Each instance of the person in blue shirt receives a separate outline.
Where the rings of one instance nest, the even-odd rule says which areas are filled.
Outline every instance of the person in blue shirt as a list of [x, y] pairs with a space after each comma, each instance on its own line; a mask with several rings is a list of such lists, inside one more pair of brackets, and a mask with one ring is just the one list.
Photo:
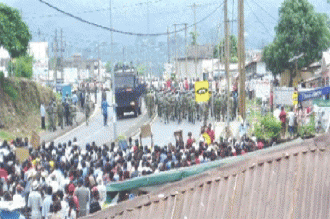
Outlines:
[[110, 106], [106, 100], [104, 98], [101, 105], [103, 117], [104, 117], [104, 126], [107, 126], [107, 121], [108, 113], [107, 108], [110, 107]]

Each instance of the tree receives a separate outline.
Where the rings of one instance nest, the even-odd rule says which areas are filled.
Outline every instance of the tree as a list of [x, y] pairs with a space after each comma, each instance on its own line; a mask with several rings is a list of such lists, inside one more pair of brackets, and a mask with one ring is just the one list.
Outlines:
[[[235, 35], [231, 35], [230, 38], [230, 62], [232, 63], [236, 63], [238, 62], [237, 51], [237, 37]], [[225, 39], [223, 39], [218, 45], [217, 44], [213, 50], [213, 57], [215, 58], [219, 58], [221, 49], [224, 51], [224, 54], [223, 54], [225, 57], [224, 44], [225, 46]]]
[[107, 73], [111, 72], [112, 67], [112, 63], [109, 61], [108, 61], [105, 66], [106, 72], [109, 72]]
[[190, 34], [192, 38], [191, 46], [192, 45], [197, 45], [197, 36], [200, 35], [196, 32], [190, 32]]
[[263, 51], [263, 59], [267, 65], [267, 69], [271, 71], [275, 76], [282, 73], [286, 69], [290, 71], [290, 86], [292, 86], [292, 81], [295, 76], [295, 63], [290, 63], [289, 60], [295, 56], [304, 53], [305, 55], [297, 61], [298, 69], [308, 65], [320, 59], [321, 57], [321, 52], [329, 47], [330, 43], [330, 33], [328, 25], [328, 17], [324, 14], [315, 12], [314, 7], [306, 0], [285, 0], [279, 10], [279, 21], [276, 27], [275, 26], [276, 35], [272, 43], [265, 47]]
[[0, 2], [0, 46], [3, 46], [9, 53], [12, 58], [17, 57], [21, 55], [25, 55], [28, 47], [28, 42], [30, 41], [31, 37], [28, 26], [23, 21], [20, 14], [18, 10], [10, 7]]
[[20, 77], [31, 78], [33, 74], [33, 57], [28, 55], [24, 55], [17, 58], [13, 59], [13, 61], [9, 62], [8, 67], [8, 71], [11, 76]]
[[136, 69], [137, 69], [138, 75], [142, 76], [145, 75], [146, 71], [146, 69], [147, 69], [145, 64], [139, 64]]

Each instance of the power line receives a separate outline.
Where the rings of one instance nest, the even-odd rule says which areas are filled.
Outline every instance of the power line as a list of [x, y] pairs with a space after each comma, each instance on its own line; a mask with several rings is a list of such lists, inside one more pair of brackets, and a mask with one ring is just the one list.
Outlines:
[[273, 36], [263, 22], [261, 22], [261, 20], [259, 18], [252, 9], [249, 4], [247, 0], [246, 2], [249, 8], [252, 12], [255, 17], [260, 24], [262, 25], [269, 35], [269, 36], [273, 37]]
[[[109, 8], [98, 8], [100, 9], [86, 10], [79, 12], [76, 13], [78, 14], [93, 13], [95, 12], [108, 11], [111, 9]], [[147, 4], [147, 2], [140, 2], [142, 3], [138, 3], [130, 5], [125, 5], [121, 7], [113, 7], [112, 9], [132, 8], [134, 7], [141, 6], [145, 4]], [[33, 15], [37, 15], [37, 13], [33, 13], [31, 17], [27, 17], [30, 18], [34, 18], [51, 17], [55, 17], [60, 15], [58, 14], [52, 14], [36, 16]], [[149, 1], [149, 3], [157, 3], [162, 1], [164, 0], [156, 0], [152, 1]]]
[[270, 17], [275, 21], [277, 22], [277, 19], [274, 17], [268, 12], [259, 4], [254, 0], [251, 0], [260, 8]]
[[[147, 34], [143, 33], [137, 33], [125, 31], [118, 30], [113, 28], [111, 28], [94, 23], [91, 22], [74, 15], [70, 13], [66, 12], [51, 4], [42, 0], [39, 0], [40, 2], [45, 4], [50, 7], [68, 16], [87, 24], [100, 28], [113, 32], [114, 32], [126, 35], [145, 36], [161, 36], [175, 33], [176, 32], [174, 31], [167, 33], [168, 32], [158, 33]], [[221, 7], [222, 7], [223, 3], [222, 3], [213, 11], [207, 16], [205, 17], [201, 20], [196, 23], [189, 26], [190, 27], [191, 27], [204, 21], [210, 17]], [[183, 28], [181, 29], [176, 31], [177, 32], [181, 32], [185, 30], [185, 28]]]

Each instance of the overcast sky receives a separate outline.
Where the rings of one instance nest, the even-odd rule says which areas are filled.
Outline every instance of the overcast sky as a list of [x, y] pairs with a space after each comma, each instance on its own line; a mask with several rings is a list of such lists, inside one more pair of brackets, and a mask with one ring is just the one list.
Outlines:
[[[194, 22], [193, 11], [189, 6], [195, 3], [199, 4], [196, 15], [198, 21], [210, 14], [217, 7], [222, 3], [222, 1], [208, 0], [112, 0], [113, 12], [113, 28], [120, 30], [147, 33], [147, 4], [144, 3], [149, 1], [150, 33], [166, 32], [167, 26], [173, 28], [173, 23], [186, 23], [191, 24]], [[37, 0], [2, 0], [2, 2], [17, 8], [22, 11], [24, 20], [28, 23], [35, 40], [39, 40], [37, 36], [39, 28], [43, 38], [50, 42], [53, 37], [55, 28], [63, 28], [63, 35], [67, 42], [73, 46], [80, 46], [95, 41], [109, 41], [110, 32], [85, 24], [59, 13]], [[245, 0], [245, 16], [246, 44], [247, 48], [258, 48], [272, 41], [274, 34], [274, 28], [277, 22], [278, 16], [278, 9], [284, 0]], [[61, 9], [95, 23], [110, 27], [110, 19], [109, 10], [95, 11], [98, 9], [108, 9], [110, 0], [44, 0]], [[223, 22], [223, 8], [221, 8], [205, 21], [198, 25], [198, 30], [201, 35], [199, 39], [200, 43], [213, 43], [218, 33], [216, 28], [219, 23]], [[316, 11], [326, 13], [330, 16], [330, 4], [326, 4], [327, 0], [309, 0], [315, 7]], [[118, 34], [114, 33], [114, 38], [115, 42], [128, 45], [135, 43], [135, 37]], [[229, 7], [228, 10], [230, 20], [237, 17], [237, 0], [234, 0], [234, 6], [233, 8], [233, 0], [228, 0]], [[166, 41], [166, 37], [158, 37], [158, 41]], [[232, 28], [233, 33], [236, 33], [236, 22]], [[50, 15], [52, 17], [44, 17]]]

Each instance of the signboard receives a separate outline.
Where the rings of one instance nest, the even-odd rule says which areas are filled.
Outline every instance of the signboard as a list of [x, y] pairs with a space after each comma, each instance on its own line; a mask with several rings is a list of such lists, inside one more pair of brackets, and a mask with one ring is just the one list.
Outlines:
[[174, 134], [175, 139], [179, 140], [182, 139], [183, 139], [183, 137], [182, 130], [178, 130], [180, 131], [175, 131]]
[[32, 132], [31, 143], [33, 148], [36, 149], [39, 147], [40, 143], [40, 136], [34, 131]]
[[208, 101], [210, 97], [209, 90], [209, 82], [207, 81], [201, 81], [199, 82], [195, 82], [195, 96], [196, 102], [206, 102]]
[[297, 105], [298, 103], [298, 93], [296, 90], [292, 95], [292, 97], [293, 105]]
[[141, 128], [141, 138], [144, 138], [152, 136], [151, 128], [150, 124], [146, 124], [148, 125], [143, 125]]
[[268, 80], [252, 80], [249, 85], [250, 86], [252, 86], [249, 88], [255, 91], [255, 95], [257, 98], [261, 98], [265, 96], [268, 97], [270, 96], [270, 81]]
[[308, 100], [318, 98], [322, 96], [322, 95], [326, 95], [330, 93], [330, 87], [325, 87], [323, 88], [319, 88], [314, 90], [302, 92], [299, 93], [299, 102]]
[[29, 154], [29, 150], [27, 148], [21, 147], [17, 147], [15, 151], [16, 155], [16, 157], [19, 161], [22, 164], [27, 158], [28, 160]]
[[292, 87], [274, 87], [273, 89], [274, 101], [274, 105], [293, 105], [293, 101], [292, 96], [293, 98], [294, 88]]

